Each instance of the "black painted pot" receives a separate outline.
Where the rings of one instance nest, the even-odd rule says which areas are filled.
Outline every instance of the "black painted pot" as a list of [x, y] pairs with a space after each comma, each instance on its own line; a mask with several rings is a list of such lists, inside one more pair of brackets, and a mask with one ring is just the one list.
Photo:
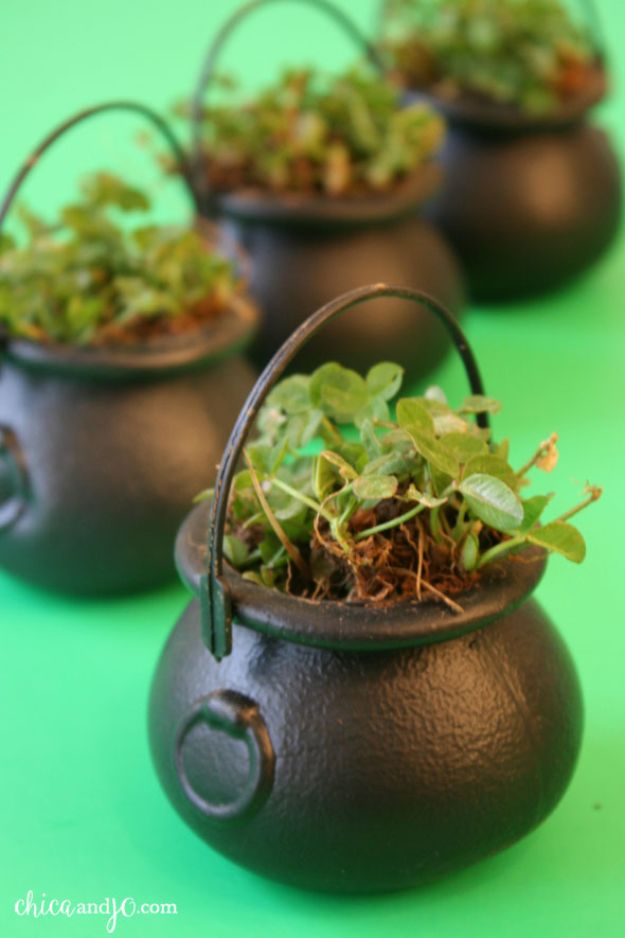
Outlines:
[[0, 365], [0, 424], [5, 446], [0, 448], [0, 567], [40, 586], [75, 594], [102, 594], [160, 586], [174, 576], [170, 543], [194, 496], [210, 481], [238, 410], [253, 381], [253, 373], [239, 352], [252, 330], [255, 315], [248, 307], [233, 313], [211, 331], [157, 347], [109, 350], [64, 348], [23, 342], [9, 342]]
[[[234, 299], [232, 306], [203, 330], [172, 338], [114, 347], [82, 347], [4, 338], [0, 345], [0, 567], [39, 586], [74, 594], [107, 594], [161, 586], [175, 575], [171, 546], [176, 531], [196, 495], [211, 481], [233, 422], [255, 376], [241, 354], [253, 335], [258, 313], [246, 299]], [[163, 130], [162, 120], [139, 104], [114, 102], [83, 111], [50, 134], [17, 176], [0, 209], [0, 225], [22, 180], [47, 147], [71, 126], [103, 111], [122, 108], [149, 116]]]
[[[242, 443], [269, 388], [267, 382], [286, 367], [297, 344], [338, 311], [387, 293], [415, 299], [416, 293], [379, 287], [353, 292], [315, 314], [268, 367], [247, 402], [223, 457], [212, 506], [199, 506], [182, 526], [177, 543], [177, 562], [183, 580], [197, 594], [175, 628], [163, 652], [152, 686], [149, 723], [152, 756], [164, 790], [181, 817], [209, 844], [230, 859], [268, 877], [310, 889], [352, 892], [390, 890], [417, 885], [464, 867], [513, 843], [540, 823], [558, 803], [573, 772], [580, 744], [583, 707], [574, 665], [558, 632], [531, 596], [546, 566], [544, 554], [537, 550], [493, 567], [476, 587], [457, 598], [464, 610], [460, 615], [432, 602], [384, 604], [314, 603], [257, 586], [222, 564], [220, 547], [229, 486]], [[482, 386], [469, 349], [459, 345], [476, 390]]]
[[[219, 56], [232, 33], [250, 14], [273, 3], [277, 0], [250, 0], [229, 17], [212, 42], [193, 99], [194, 164], [203, 213], [218, 223], [226, 250], [248, 257], [250, 290], [261, 311], [261, 324], [253, 350], [254, 360], [263, 365], [310, 313], [339, 293], [355, 288], [364, 281], [392, 282], [412, 286], [431, 294], [458, 315], [464, 305], [464, 283], [456, 258], [443, 237], [424, 216], [423, 206], [440, 186], [440, 165], [427, 164], [389, 193], [357, 197], [334, 197], [321, 194], [278, 193], [248, 189], [226, 193], [211, 192], [202, 136], [206, 93], [215, 78]], [[329, 359], [339, 358], [346, 365], [361, 369], [375, 351], [376, 360], [392, 360], [402, 365], [413, 379], [433, 369], [450, 347], [445, 330], [422, 313], [410, 316], [402, 305], [390, 300], [380, 300], [359, 315], [336, 322], [308, 345], [299, 364], [311, 368]], [[339, 8], [324, 0], [299, 0], [324, 12], [358, 45], [373, 66], [383, 75], [385, 65], [352, 20]]]
[[552, 116], [541, 120], [525, 117], [514, 109], [490, 104], [460, 102], [456, 105], [429, 99], [441, 109], [448, 122], [448, 132], [441, 156], [445, 182], [427, 209], [427, 215], [448, 238], [463, 263], [470, 292], [475, 299], [487, 301], [509, 300], [542, 293], [566, 284], [588, 268], [605, 252], [617, 233], [621, 217], [621, 176], [617, 158], [605, 132], [587, 121], [591, 106], [603, 96], [603, 78], [599, 75], [597, 88]]
[[[456, 260], [444, 239], [418, 212], [424, 200], [437, 187], [440, 175], [433, 165], [395, 193], [355, 199], [263, 195], [257, 192], [234, 193], [217, 199], [219, 218], [225, 246], [236, 244], [248, 257], [250, 290], [262, 310], [262, 322], [253, 351], [256, 360], [264, 363], [310, 313], [338, 294], [357, 286], [365, 279], [403, 284], [424, 290], [458, 314], [463, 304], [463, 285]], [[400, 363], [412, 378], [431, 372], [449, 349], [449, 340], [443, 327], [421, 310], [411, 316], [404, 303], [382, 298], [357, 316], [349, 315], [334, 323], [307, 346], [299, 363], [308, 369], [335, 357], [346, 365], [362, 370], [372, 357]]]

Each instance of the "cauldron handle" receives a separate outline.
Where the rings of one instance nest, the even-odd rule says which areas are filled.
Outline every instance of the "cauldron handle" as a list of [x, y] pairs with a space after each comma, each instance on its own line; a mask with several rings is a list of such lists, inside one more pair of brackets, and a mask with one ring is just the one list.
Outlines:
[[[194, 181], [194, 188], [197, 193], [202, 212], [207, 218], [213, 213], [212, 204], [212, 195], [204, 165], [202, 134], [204, 99], [208, 87], [215, 79], [217, 61], [229, 37], [238, 27], [240, 23], [256, 10], [284, 0], [251, 0], [238, 8], [225, 22], [213, 40], [205, 57], [201, 73], [192, 99], [191, 110], [192, 149], [191, 167]], [[381, 56], [352, 19], [341, 9], [328, 0], [298, 0], [298, 2], [312, 6], [327, 14], [331, 18], [345, 31], [363, 51], [376, 70], [384, 75], [386, 67]]]
[[[210, 510], [207, 541], [207, 572], [202, 576], [200, 584], [200, 599], [204, 642], [213, 655], [219, 660], [231, 652], [233, 610], [228, 587], [223, 577], [223, 539], [230, 485], [245, 441], [260, 409], [272, 388], [299, 351], [327, 322], [364, 303], [381, 298], [403, 299], [424, 307], [445, 326], [463, 362], [472, 392], [483, 395], [483, 385], [476, 360], [464, 334], [454, 317], [444, 306], [424, 292], [411, 288], [381, 284], [377, 284], [354, 289], [343, 294], [317, 310], [295, 330], [274, 355], [260, 376], [245, 402], [226, 445], [217, 476]], [[487, 414], [478, 414], [477, 423], [484, 428], [490, 427]]]
[[[140, 103], [126, 100], [115, 100], [90, 107], [77, 113], [59, 125], [46, 135], [24, 162], [8, 187], [0, 205], [0, 232], [9, 211], [23, 183], [43, 155], [59, 138], [76, 125], [105, 111], [118, 110], [131, 111], [148, 119], [160, 132], [168, 144], [183, 177], [196, 210], [199, 204], [193, 188], [184, 151], [167, 122], [150, 108]], [[29, 488], [29, 483], [25, 457], [15, 432], [9, 426], [0, 426], [0, 461], [8, 463], [13, 480], [13, 494], [0, 505], [0, 534], [12, 526], [26, 507]], [[0, 332], [0, 358], [5, 351], [10, 339], [3, 328]]]
[[[196, 702], [180, 723], [175, 742], [175, 761], [178, 778], [184, 794], [195, 808], [212, 820], [224, 821], [248, 817], [257, 812], [270, 794], [273, 783], [275, 764], [275, 755], [267, 728], [254, 701], [236, 692], [229, 690], [217, 690]], [[188, 777], [184, 764], [184, 745], [190, 731], [201, 723], [216, 731], [224, 733], [232, 739], [244, 741], [247, 747], [249, 762], [249, 780], [242, 793], [233, 801], [224, 803], [210, 802], [195, 791]]]
[[81, 110], [57, 126], [45, 136], [24, 162], [7, 189], [0, 205], [0, 232], [10, 208], [23, 182], [44, 154], [59, 138], [76, 125], [104, 112], [118, 110], [134, 112], [146, 118], [161, 133], [172, 153], [196, 208], [198, 207], [198, 199], [192, 184], [186, 156], [182, 147], [166, 120], [153, 110], [144, 104], [128, 100], [115, 100], [106, 102]]

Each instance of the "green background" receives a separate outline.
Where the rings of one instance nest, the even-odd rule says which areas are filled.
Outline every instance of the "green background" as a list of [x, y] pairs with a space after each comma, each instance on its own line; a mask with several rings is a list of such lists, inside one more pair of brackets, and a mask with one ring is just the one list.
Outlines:
[[[602, 263], [567, 291], [530, 303], [468, 312], [465, 328], [480, 360], [488, 391], [505, 402], [495, 432], [514, 437], [513, 458], [519, 463], [554, 429], [561, 434], [561, 464], [542, 489], [559, 488], [558, 509], [572, 504], [586, 479], [605, 486], [605, 497], [580, 520], [590, 553], [581, 568], [555, 557], [537, 595], [565, 634], [579, 667], [588, 709], [585, 742], [576, 776], [561, 805], [540, 829], [510, 851], [428, 889], [384, 897], [330, 898], [283, 888], [240, 870], [205, 847], [173, 813], [157, 785], [149, 760], [144, 723], [149, 682], [159, 650], [187, 599], [180, 586], [147, 596], [104, 603], [69, 601], [42, 593], [0, 574], [0, 615], [2, 626], [2, 718], [0, 926], [1, 935], [106, 935], [104, 918], [17, 919], [12, 906], [28, 890], [78, 902], [131, 895], [139, 901], [176, 902], [178, 915], [122, 920], [116, 935], [234, 937], [245, 934], [316, 936], [404, 934], [419, 936], [616, 936], [625, 934], [624, 563], [625, 500], [621, 490], [625, 468], [625, 262], [622, 237]], [[46, 130], [75, 109], [109, 97], [137, 97], [162, 109], [190, 90], [211, 32], [236, 3], [192, 0], [153, 3], [3, 0], [0, 15], [2, 54], [0, 58], [0, 180], [4, 186], [27, 151]], [[101, 117], [57, 147], [28, 184], [27, 199], [38, 208], [52, 208], [70, 193], [77, 172], [106, 166], [125, 167], [134, 178], [148, 180], [161, 197], [159, 212], [183, 218], [187, 208], [174, 182], [159, 183], [150, 161], [131, 141], [139, 125], [133, 117]], [[350, 44], [315, 11], [281, 4], [254, 17], [233, 43], [224, 64], [252, 82], [268, 78], [286, 58], [331, 64], [350, 61]], [[621, 0], [598, 0], [613, 58], [615, 93], [597, 115], [624, 151], [625, 5]], [[451, 357], [434, 377], [455, 400], [465, 389], [460, 367]], [[374, 21], [375, 3], [343, 1], [366, 28]]]

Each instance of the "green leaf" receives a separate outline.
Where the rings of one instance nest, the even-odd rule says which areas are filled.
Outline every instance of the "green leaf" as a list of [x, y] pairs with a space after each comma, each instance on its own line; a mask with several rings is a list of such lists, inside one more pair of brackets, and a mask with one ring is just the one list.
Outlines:
[[488, 450], [486, 442], [479, 438], [464, 432], [453, 432], [445, 435], [444, 440], [445, 445], [460, 463], [465, 464], [470, 459], [475, 456], [487, 454]]
[[466, 463], [464, 470], [465, 477], [474, 474], [483, 474], [497, 477], [515, 492], [518, 487], [518, 480], [514, 472], [507, 462], [499, 457], [488, 453], [483, 453], [471, 457]]
[[343, 367], [336, 363], [328, 363], [317, 369], [312, 375], [310, 381], [310, 398], [313, 406], [320, 408], [326, 415], [334, 419], [339, 423], [348, 423], [353, 421], [357, 413], [368, 402], [368, 390], [364, 379], [354, 371]]
[[524, 533], [528, 531], [536, 524], [545, 508], [552, 498], [552, 495], [537, 495], [523, 501], [524, 516], [521, 524], [519, 530]]
[[405, 369], [395, 363], [383, 362], [373, 366], [366, 375], [366, 382], [369, 392], [372, 397], [380, 397], [386, 401], [391, 400], [396, 394], [401, 386]]
[[451, 411], [448, 413], [433, 414], [434, 428], [437, 436], [447, 436], [451, 434], [457, 435], [462, 434], [466, 434], [467, 426], [463, 418]]
[[308, 410], [311, 406], [310, 395], [310, 376], [301, 374], [295, 374], [280, 381], [273, 389], [269, 395], [264, 406], [275, 407], [290, 415], [299, 414]]
[[407, 459], [401, 452], [390, 452], [382, 455], [367, 463], [362, 471], [363, 475], [391, 475], [407, 473], [411, 470], [411, 460]]
[[407, 425], [406, 429], [412, 439], [419, 454], [437, 470], [452, 478], [456, 478], [459, 474], [459, 464], [453, 453], [446, 448], [443, 442], [427, 435], [418, 428]]
[[368, 501], [377, 501], [394, 496], [397, 490], [398, 482], [396, 478], [392, 476], [360, 475], [354, 482], [352, 490], [356, 496], [360, 499]]
[[150, 201], [144, 192], [127, 184], [120, 178], [110, 173], [100, 172], [87, 177], [81, 182], [81, 190], [87, 201], [96, 207], [115, 206], [124, 211], [147, 211], [150, 207]]
[[337, 453], [329, 450], [326, 450], [321, 453], [319, 458], [328, 462], [337, 468], [342, 478], [348, 481], [350, 481], [356, 478], [358, 474], [354, 468], [347, 460]]
[[584, 559], [586, 551], [585, 542], [580, 532], [572, 524], [557, 521], [527, 533], [527, 540], [548, 550], [559, 554], [576, 563], [581, 563]]
[[229, 535], [224, 535], [223, 542], [223, 549], [226, 557], [234, 567], [240, 568], [246, 564], [249, 558], [249, 551], [245, 543], [235, 536]]
[[418, 430], [423, 434], [434, 437], [434, 424], [433, 419], [428, 409], [424, 403], [417, 398], [403, 398], [398, 401], [396, 411], [397, 421], [400, 426], [410, 431], [414, 428]]
[[479, 543], [477, 538], [471, 533], [469, 533], [464, 542], [461, 552], [461, 560], [463, 568], [467, 571], [471, 571], [475, 569], [479, 556]]
[[487, 525], [504, 532], [517, 528], [523, 520], [523, 507], [520, 500], [514, 491], [498, 478], [482, 473], [476, 473], [465, 478], [459, 486], [459, 490], [464, 496], [473, 514]]
[[370, 419], [365, 419], [360, 426], [360, 435], [362, 443], [366, 450], [368, 457], [371, 459], [377, 458], [382, 452], [382, 445], [381, 441], [376, 434], [372, 423]]
[[372, 421], [387, 422], [390, 418], [390, 411], [387, 403], [380, 397], [372, 397], [366, 403], [356, 414], [353, 419], [355, 425], [358, 429], [367, 421]]
[[485, 413], [489, 413], [493, 414], [497, 413], [501, 410], [501, 406], [500, 402], [493, 398], [482, 395], [471, 395], [465, 399], [459, 409], [459, 413], [476, 414]]
[[315, 495], [318, 501], [322, 502], [328, 497], [335, 487], [338, 479], [338, 471], [335, 465], [321, 455], [315, 459], [313, 477], [313, 487]]

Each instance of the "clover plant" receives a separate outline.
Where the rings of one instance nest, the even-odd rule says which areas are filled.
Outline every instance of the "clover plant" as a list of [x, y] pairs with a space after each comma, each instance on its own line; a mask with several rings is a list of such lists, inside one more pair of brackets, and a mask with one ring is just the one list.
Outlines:
[[484, 568], [508, 554], [519, 553], [528, 545], [536, 545], [580, 563], [585, 555], [584, 539], [568, 519], [600, 496], [600, 490], [590, 486], [580, 504], [546, 523], [542, 520], [552, 495], [526, 495], [532, 469], [551, 471], [557, 460], [556, 435], [541, 443], [524, 465], [516, 469], [509, 462], [507, 440], [497, 444], [475, 421], [475, 414], [496, 412], [500, 405], [490, 397], [470, 396], [454, 409], [436, 386], [420, 397], [400, 397], [392, 415], [390, 405], [401, 387], [402, 369], [392, 362], [375, 365], [365, 377], [335, 363], [327, 363], [310, 375], [297, 374], [286, 378], [272, 390], [258, 417], [258, 437], [244, 450], [245, 466], [235, 476], [231, 490], [224, 550], [229, 560], [247, 578], [276, 589], [315, 599], [372, 600], [434, 597], [457, 609], [453, 595], [477, 580]]
[[516, 105], [523, 111], [537, 113], [550, 111], [585, 87], [595, 65], [596, 53], [589, 32], [575, 22], [565, 4], [557, 0], [389, 0], [386, 4], [386, 27], [389, 35], [388, 46], [400, 76], [412, 87], [431, 87], [443, 97], [452, 99], [468, 93], [501, 103]]
[[209, 249], [203, 237], [195, 230], [153, 225], [129, 228], [122, 215], [147, 212], [151, 204], [145, 193], [104, 172], [84, 178], [79, 200], [64, 207], [54, 221], [46, 222], [22, 207], [19, 214], [27, 237], [17, 240], [5, 235], [0, 242], [0, 324], [13, 336], [66, 343], [87, 343], [129, 341], [156, 333], [174, 333], [200, 324], [223, 310], [239, 286], [231, 263]]
[[235, 90], [228, 94], [226, 102], [205, 109], [204, 137], [207, 155], [207, 171], [214, 187], [220, 190], [249, 186], [281, 191], [323, 192], [335, 195], [387, 189], [433, 157], [441, 142], [444, 130], [443, 121], [427, 106], [421, 103], [399, 108], [397, 92], [389, 82], [362, 69], [353, 69], [344, 74], [332, 77], [312, 70], [285, 71], [277, 82], [250, 100], [242, 100]]

